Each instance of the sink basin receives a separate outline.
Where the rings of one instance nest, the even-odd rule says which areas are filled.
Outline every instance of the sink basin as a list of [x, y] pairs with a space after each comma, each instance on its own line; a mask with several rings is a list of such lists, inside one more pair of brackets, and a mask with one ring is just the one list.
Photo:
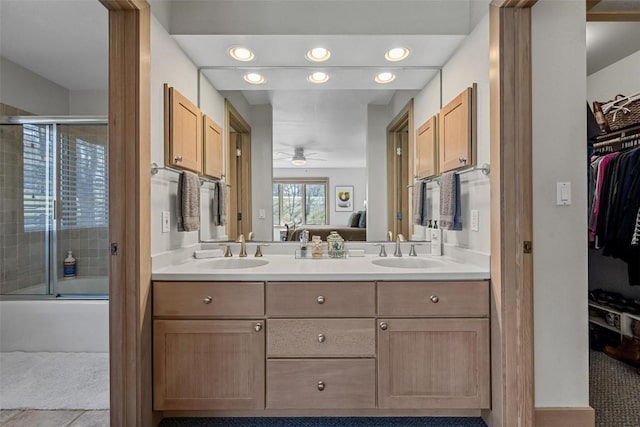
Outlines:
[[253, 268], [266, 265], [270, 262], [264, 259], [244, 258], [222, 258], [203, 262], [198, 264], [198, 267], [206, 270], [213, 269], [244, 269]]
[[438, 261], [421, 258], [410, 258], [380, 258], [372, 260], [371, 262], [376, 265], [384, 267], [395, 268], [436, 268], [442, 266], [442, 262]]

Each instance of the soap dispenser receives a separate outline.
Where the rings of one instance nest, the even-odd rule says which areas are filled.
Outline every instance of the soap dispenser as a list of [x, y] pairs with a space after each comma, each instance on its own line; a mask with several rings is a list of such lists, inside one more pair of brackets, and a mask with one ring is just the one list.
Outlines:
[[436, 256], [442, 256], [442, 231], [437, 224], [437, 220], [434, 220], [434, 224], [431, 230], [431, 255]]
[[68, 256], [64, 259], [63, 268], [63, 275], [64, 279], [68, 279], [76, 277], [76, 259], [74, 258], [71, 250], [68, 250]]
[[428, 243], [432, 242], [431, 241], [431, 234], [433, 226], [432, 224], [432, 220], [430, 218], [428, 221], [428, 225], [426, 226], [425, 235], [425, 241]]

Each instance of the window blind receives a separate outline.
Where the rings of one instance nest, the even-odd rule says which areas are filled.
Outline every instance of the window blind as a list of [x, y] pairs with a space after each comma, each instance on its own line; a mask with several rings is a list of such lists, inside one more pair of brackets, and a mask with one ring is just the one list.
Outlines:
[[49, 153], [49, 147], [47, 143], [47, 137], [46, 126], [24, 124], [22, 128], [23, 132], [23, 196], [24, 232], [46, 231], [47, 225], [47, 210], [50, 197], [53, 170], [51, 162], [52, 157]]
[[106, 227], [108, 223], [108, 188], [107, 165], [107, 154], [105, 145], [96, 144], [79, 138], [73, 138], [63, 133], [60, 137], [60, 163], [59, 168], [61, 229], [88, 228]]

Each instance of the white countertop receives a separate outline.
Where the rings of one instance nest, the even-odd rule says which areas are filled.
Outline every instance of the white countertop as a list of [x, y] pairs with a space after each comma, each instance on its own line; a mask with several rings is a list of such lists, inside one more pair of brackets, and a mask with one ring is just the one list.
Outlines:
[[[487, 280], [490, 276], [488, 264], [484, 267], [447, 257], [420, 254], [416, 257], [403, 256], [402, 260], [431, 260], [431, 266], [420, 268], [400, 268], [375, 265], [371, 261], [383, 259], [374, 254], [368, 254], [363, 257], [352, 257], [344, 259], [295, 259], [293, 254], [266, 254], [261, 258], [254, 258], [251, 253], [247, 258], [220, 258], [196, 259], [192, 257], [173, 263], [165, 263], [163, 268], [153, 268], [152, 280], [177, 281], [212, 281], [217, 280], [250, 281], [321, 281], [400, 280]], [[235, 262], [262, 260], [269, 262], [265, 265], [248, 268], [236, 268], [224, 269], [216, 268], [216, 263], [227, 263], [229, 259]], [[390, 255], [387, 259], [396, 259]]]

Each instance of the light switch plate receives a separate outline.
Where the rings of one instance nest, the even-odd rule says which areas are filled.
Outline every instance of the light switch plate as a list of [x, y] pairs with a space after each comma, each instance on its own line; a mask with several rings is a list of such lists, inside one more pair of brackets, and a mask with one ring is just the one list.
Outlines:
[[479, 211], [477, 210], [471, 210], [471, 230], [477, 232], [479, 231]]
[[170, 212], [168, 211], [162, 211], [162, 233], [168, 233], [170, 230]]
[[566, 206], [571, 205], [572, 201], [571, 190], [571, 182], [557, 182], [557, 206]]
[[265, 219], [266, 215], [265, 209], [259, 209], [258, 214], [259, 219]]

